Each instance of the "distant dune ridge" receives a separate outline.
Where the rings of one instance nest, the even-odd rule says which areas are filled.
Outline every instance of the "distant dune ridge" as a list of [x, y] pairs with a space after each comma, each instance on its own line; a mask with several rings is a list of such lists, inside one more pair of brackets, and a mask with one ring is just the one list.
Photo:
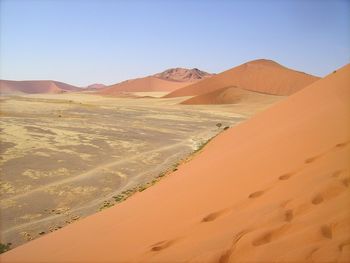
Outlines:
[[106, 87], [106, 85], [98, 83], [94, 83], [96, 84], [92, 84], [86, 87], [85, 90], [96, 90], [101, 89]]
[[268, 94], [285, 96], [286, 95], [290, 95], [300, 90], [310, 84], [319, 79], [319, 78], [305, 73], [289, 69], [271, 60], [261, 59], [245, 63], [241, 65], [228, 70], [196, 83], [175, 91], [165, 96], [166, 97], [195, 96], [215, 91], [216, 90], [231, 87], [236, 87], [247, 90]]
[[211, 74], [205, 72], [197, 69], [173, 68], [160, 73], [150, 76], [129, 80], [109, 86], [102, 90], [98, 91], [99, 94], [106, 95], [118, 95], [124, 92], [153, 92], [157, 91], [170, 92], [178, 89], [188, 85], [192, 83], [211, 76]]
[[184, 82], [191, 81], [195, 81], [207, 78], [212, 76], [213, 74], [208, 73], [200, 70], [196, 68], [191, 69], [181, 68], [173, 68], [166, 70], [163, 72], [153, 75], [155, 77], [166, 80], [177, 81]]
[[350, 262], [350, 169], [349, 165], [350, 147], [350, 68], [349, 64], [291, 96], [245, 122], [224, 132], [215, 138], [196, 156], [189, 162], [182, 165], [172, 174], [150, 188], [111, 208], [16, 248], [0, 256], [1, 262], [213, 262]]
[[30, 94], [39, 93], [59, 93], [75, 91], [79, 91], [81, 89], [78, 87], [61, 82], [49, 80], [40, 80], [22, 81], [0, 80], [0, 94], [26, 93]]

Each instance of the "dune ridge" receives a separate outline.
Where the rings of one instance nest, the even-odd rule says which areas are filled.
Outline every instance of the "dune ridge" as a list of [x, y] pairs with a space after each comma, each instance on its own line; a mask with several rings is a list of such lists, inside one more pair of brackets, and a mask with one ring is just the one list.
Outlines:
[[158, 73], [152, 76], [162, 79], [167, 80], [185, 82], [183, 81], [188, 82], [195, 81], [207, 78], [212, 76], [213, 74], [208, 73], [204, 71], [202, 71], [196, 68], [191, 69], [181, 68], [172, 68], [159, 73]]
[[224, 132], [215, 138], [191, 161], [179, 167], [177, 171], [149, 189], [135, 195], [121, 204], [19, 247], [0, 256], [2, 262], [200, 262], [349, 262], [350, 258], [350, 193], [349, 189], [350, 179], [349, 157], [350, 153], [350, 104], [350, 68], [349, 64], [243, 123]]
[[319, 78], [305, 73], [289, 69], [271, 60], [261, 59], [251, 61], [223, 72], [215, 75], [212, 77], [190, 85], [166, 95], [165, 97], [196, 96], [215, 91], [216, 90], [228, 87], [235, 86], [243, 89], [267, 94], [284, 96], [293, 94], [310, 84], [319, 79]]
[[44, 80], [22, 81], [0, 80], [0, 94], [26, 93], [30, 94], [41, 93], [61, 93], [71, 91], [79, 91], [81, 88], [71, 85], [62, 82], [49, 80]]
[[191, 105], [200, 105], [221, 104], [235, 104], [243, 102], [248, 103], [254, 102], [260, 99], [262, 99], [267, 95], [243, 89], [236, 87], [226, 87], [224, 88], [218, 89], [211, 92], [200, 95], [193, 97], [181, 102], [180, 104]]
[[213, 75], [198, 69], [175, 68], [171, 68], [162, 72], [146, 77], [128, 80], [112, 85], [108, 86], [101, 90], [96, 93], [103, 95], [119, 95], [125, 92], [171, 92], [186, 86], [190, 84], [212, 76]]
[[147, 77], [130, 80], [125, 81], [114, 85], [108, 86], [96, 92], [102, 95], [118, 95], [124, 92], [132, 92], [161, 91], [166, 92], [173, 91], [179, 88], [186, 86], [188, 84], [185, 82], [178, 82], [165, 80], [151, 76]]

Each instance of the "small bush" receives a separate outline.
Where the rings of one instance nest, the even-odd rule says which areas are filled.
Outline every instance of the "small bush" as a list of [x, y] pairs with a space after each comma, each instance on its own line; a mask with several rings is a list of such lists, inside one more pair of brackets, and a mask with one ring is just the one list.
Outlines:
[[10, 245], [11, 247], [12, 243], [8, 243], [6, 244], [0, 243], [0, 253], [3, 253], [9, 250], [10, 250]]

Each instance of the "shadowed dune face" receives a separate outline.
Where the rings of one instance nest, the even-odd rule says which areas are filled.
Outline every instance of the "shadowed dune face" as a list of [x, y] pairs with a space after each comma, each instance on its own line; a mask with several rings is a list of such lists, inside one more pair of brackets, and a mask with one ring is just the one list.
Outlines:
[[255, 60], [223, 72], [212, 77], [190, 85], [181, 89], [175, 91], [165, 96], [166, 97], [194, 96], [212, 92], [219, 89], [235, 86], [242, 89], [268, 94], [277, 95], [290, 95], [300, 90], [320, 78], [287, 68], [271, 60]]
[[16, 81], [4, 80], [0, 80], [0, 94], [7, 94], [26, 93], [30, 94], [41, 93], [61, 93], [71, 91], [76, 91], [80, 90], [80, 88], [64, 83], [56, 81], [45, 80], [31, 81]]
[[243, 123], [224, 132], [209, 143], [205, 149], [190, 162], [180, 166], [177, 171], [154, 186], [138, 194], [116, 207], [107, 210], [1, 255], [2, 262], [169, 262], [313, 262], [350, 262], [350, 213], [349, 168], [350, 144], [350, 107], [348, 102], [350, 98], [350, 64]]
[[271, 95], [263, 94], [242, 89], [235, 87], [227, 87], [225, 88], [219, 89], [211, 92], [196, 96], [182, 102], [180, 104], [191, 105], [198, 105], [221, 104], [237, 104], [242, 102], [247, 103], [251, 103], [260, 101], [265, 100], [267, 96], [274, 97]]

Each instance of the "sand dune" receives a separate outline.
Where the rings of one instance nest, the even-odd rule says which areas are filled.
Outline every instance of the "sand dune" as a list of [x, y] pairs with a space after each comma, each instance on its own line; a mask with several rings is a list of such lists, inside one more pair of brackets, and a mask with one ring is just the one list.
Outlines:
[[98, 93], [104, 95], [118, 95], [123, 92], [134, 92], [157, 91], [173, 91], [189, 84], [186, 82], [181, 82], [169, 81], [161, 79], [151, 76], [148, 77], [135, 79], [126, 81], [113, 85], [107, 87], [97, 92]]
[[275, 95], [289, 95], [298, 91], [320, 78], [287, 68], [273, 61], [269, 60], [260, 59], [243, 64], [209, 78], [175, 91], [165, 96], [166, 97], [193, 96], [204, 94], [222, 88], [235, 86], [244, 89], [257, 92]]
[[190, 84], [209, 77], [213, 75], [206, 72], [195, 69], [176, 68], [172, 68], [160, 73], [150, 76], [129, 80], [109, 86], [97, 92], [103, 95], [119, 95], [125, 92], [171, 92], [178, 89], [182, 88]]
[[198, 105], [221, 104], [231, 104], [235, 103], [236, 104], [242, 102], [248, 103], [255, 102], [260, 99], [264, 99], [267, 95], [255, 92], [250, 91], [235, 87], [225, 87], [227, 88], [222, 88], [211, 92], [196, 96], [181, 102], [181, 104], [192, 105]]
[[286, 262], [350, 262], [350, 169], [349, 165], [350, 145], [350, 88], [350, 64], [241, 124], [224, 132], [209, 143], [204, 150], [175, 172], [152, 187], [135, 195], [123, 203], [3, 254], [0, 258], [3, 262]]
[[27, 93], [31, 94], [34, 93], [61, 93], [71, 91], [76, 91], [80, 90], [80, 88], [64, 83], [56, 81], [46, 80], [23, 81], [0, 80], [0, 93], [3, 94]]

